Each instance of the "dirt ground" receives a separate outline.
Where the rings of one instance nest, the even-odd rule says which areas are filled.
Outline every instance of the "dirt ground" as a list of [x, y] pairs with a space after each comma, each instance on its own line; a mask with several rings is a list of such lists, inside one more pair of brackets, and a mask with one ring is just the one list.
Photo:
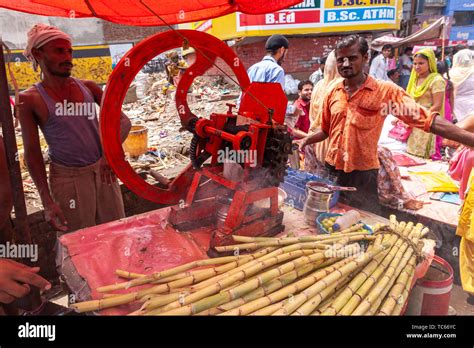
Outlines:
[[[148, 174], [152, 169], [169, 178], [175, 177], [189, 162], [189, 147], [192, 137], [190, 132], [181, 130], [181, 125], [174, 101], [175, 90], [171, 87], [164, 95], [163, 87], [166, 83], [163, 73], [153, 73], [148, 75], [147, 81], [141, 94], [137, 90], [137, 86], [132, 86], [127, 95], [128, 102], [123, 104], [123, 110], [131, 120], [133, 126], [146, 126], [148, 139], [147, 146], [149, 151], [137, 157], [129, 157], [129, 162], [136, 172]], [[228, 108], [226, 104], [235, 102], [239, 95], [241, 89], [218, 77], [201, 77], [196, 79], [188, 95], [188, 102], [191, 110], [196, 116], [207, 118], [213, 113], [225, 113]], [[21, 130], [18, 126], [16, 133], [22, 171], [22, 175], [28, 214], [42, 210], [41, 202], [33, 181], [28, 172], [23, 156], [23, 143], [21, 135]], [[46, 141], [41, 136], [41, 144], [47, 172], [49, 160]], [[155, 180], [151, 175], [147, 175], [147, 182], [154, 184]]]

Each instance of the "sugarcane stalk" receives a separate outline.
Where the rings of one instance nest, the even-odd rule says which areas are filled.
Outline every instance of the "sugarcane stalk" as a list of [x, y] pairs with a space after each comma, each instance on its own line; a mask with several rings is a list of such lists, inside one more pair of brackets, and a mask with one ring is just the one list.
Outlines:
[[[365, 281], [347, 302], [339, 311], [339, 315], [351, 315], [361, 304], [364, 299], [382, 274], [391, 264], [396, 256], [401, 257], [408, 244], [402, 242], [404, 241], [395, 234], [392, 240], [396, 240], [394, 245], [382, 262], [372, 274]], [[407, 228], [406, 230], [407, 224], [404, 222], [397, 223], [394, 215], [390, 216], [391, 226], [396, 226], [396, 230], [401, 234], [410, 232]], [[401, 250], [402, 245], [405, 249]], [[364, 307], [368, 306], [365, 303]]]
[[[409, 262], [410, 264], [411, 260], [411, 258], [408, 262], [404, 262], [404, 264], [398, 266], [396, 271], [395, 274], [390, 281], [385, 287], [382, 291], [378, 298], [374, 301], [369, 309], [366, 313], [365, 315], [371, 315], [371, 316], [376, 314], [387, 295], [392, 288], [396, 280], [406, 266], [409, 270], [414, 267], [414, 266], [410, 268]], [[412, 257], [413, 261], [413, 265], [415, 265], [416, 261], [416, 257]]]
[[[352, 278], [350, 273], [341, 278], [329, 286], [306, 302], [290, 315], [309, 315], [325, 300], [332, 295], [339, 289], [347, 284], [350, 280]], [[353, 272], [355, 273], [358, 271], [356, 270]]]
[[252, 301], [241, 306], [227, 311], [219, 315], [247, 315], [272, 304], [280, 301], [310, 286], [330, 273], [341, 266], [350, 262], [350, 258], [346, 258], [322, 269], [317, 270], [308, 276], [268, 295]]
[[365, 234], [361, 235], [356, 235], [350, 236], [343, 238], [336, 239], [332, 240], [331, 239], [320, 242], [320, 244], [325, 244], [338, 243], [342, 240], [346, 240], [348, 242], [363, 241], [361, 240], [371, 241], [376, 239], [376, 236], [369, 235]]
[[351, 261], [349, 263], [334, 271], [313, 285], [303, 291], [294, 297], [293, 301], [291, 301], [281, 309], [274, 313], [274, 315], [288, 315], [292, 313], [310, 298], [315, 296], [320, 293], [331, 284], [344, 277], [362, 265], [368, 262], [378, 253], [384, 250], [386, 246], [374, 248], [374, 252], [365, 253], [350, 257]]
[[70, 308], [71, 308], [78, 312], [86, 312], [99, 310], [107, 308], [113, 307], [132, 302], [138, 299], [137, 295], [138, 291], [134, 293], [131, 293], [103, 299], [81, 302], [70, 304]]
[[146, 276], [146, 274], [142, 274], [129, 272], [124, 270], [117, 269], [115, 273], [116, 273], [116, 275], [122, 278], [129, 279], [133, 279], [142, 277]]
[[313, 316], [318, 316], [327, 309], [338, 296], [344, 291], [344, 287], [341, 288], [336, 290], [334, 294], [333, 294], [319, 305], [311, 314]]
[[[391, 289], [396, 280], [402, 272], [407, 271], [414, 270], [416, 263], [416, 256], [413, 255], [415, 251], [411, 247], [407, 250], [406, 250], [401, 261], [397, 266], [395, 271], [389, 282], [382, 290], [381, 294], [375, 300], [372, 304], [368, 312], [369, 316], [375, 314], [377, 310], [380, 306], [387, 294]], [[412, 240], [416, 241], [418, 236], [418, 231], [414, 230], [409, 236], [415, 238]]]
[[[278, 249], [251, 262], [240, 267], [236, 268], [229, 273], [216, 276], [200, 283], [194, 286], [192, 290], [195, 291], [206, 287], [213, 284], [227, 276], [238, 272], [245, 268], [258, 263], [258, 262], [263, 261], [274, 256], [284, 254], [282, 253], [290, 252], [307, 248], [312, 250], [316, 242], [306, 242], [304, 243], [299, 243], [286, 246], [282, 248]], [[328, 246], [328, 250], [337, 248], [337, 246]], [[339, 244], [343, 245], [344, 243], [342, 242]]]
[[217, 315], [223, 312], [216, 307], [206, 310], [199, 313], [193, 314], [195, 316], [212, 316]]
[[265, 241], [278, 239], [282, 239], [281, 238], [267, 237], [253, 237], [236, 235], [232, 235], [233, 240], [237, 242], [244, 243], [248, 243]]
[[[314, 254], [309, 256], [304, 256], [296, 260], [288, 262], [277, 268], [272, 269], [265, 272], [252, 279], [250, 279], [242, 284], [227, 291], [222, 291], [218, 294], [203, 299], [194, 303], [188, 305], [187, 308], [183, 307], [174, 310], [164, 314], [167, 315], [181, 315], [189, 311], [193, 313], [197, 313], [205, 309], [210, 306], [214, 306], [228, 302], [236, 298], [243, 296], [259, 286], [268, 282], [276, 277], [305, 262], [310, 262], [310, 260], [316, 260], [317, 264], [321, 264], [319, 260], [324, 256], [321, 254]], [[252, 272], [248, 268], [245, 272], [246, 273]]]
[[430, 231], [428, 227], [425, 227], [421, 232], [420, 238], [424, 237], [427, 233], [428, 235], [429, 230]]
[[405, 289], [403, 291], [401, 295], [397, 301], [395, 306], [391, 314], [396, 316], [400, 315], [401, 311], [402, 311], [405, 304], [408, 299], [411, 284], [415, 275], [415, 269], [413, 269], [410, 274], [406, 283]]
[[123, 294], [116, 294], [104, 293], [106, 294], [102, 294], [102, 298], [107, 299], [105, 298], [110, 298], [122, 295]]
[[305, 250], [304, 242], [288, 246], [276, 250], [266, 255], [264, 255], [256, 259], [236, 268], [230, 270], [226, 273], [222, 273], [218, 275], [199, 283], [192, 287], [193, 292], [207, 287], [214, 284], [228, 276], [238, 273], [245, 269], [253, 266], [259, 264], [264, 261], [272, 258], [276, 256], [300, 250], [304, 250], [306, 254], [311, 254], [313, 249], [312, 247], [307, 248], [310, 250]]
[[397, 230], [398, 226], [398, 223], [395, 215], [391, 214], [389, 217], [389, 225], [392, 230]]
[[204, 271], [206, 271], [206, 276], [208, 277], [217, 273], [226, 271], [247, 262], [257, 255], [265, 255], [266, 251], [260, 253], [246, 256], [249, 258], [240, 258], [235, 261], [216, 268], [208, 268], [198, 273], [195, 277], [194, 275], [174, 281], [169, 283], [157, 285], [150, 288], [125, 294], [119, 295], [114, 297], [97, 300], [86, 301], [73, 304], [70, 307], [80, 312], [94, 311], [126, 304], [140, 299], [145, 296], [152, 294], [157, 294], [168, 293], [174, 288], [178, 288], [198, 282], [204, 278]]
[[[254, 262], [245, 264], [224, 274], [222, 278], [228, 280], [230, 276], [237, 274], [250, 274], [248, 269], [259, 265], [263, 268], [268, 267], [269, 263], [265, 263], [262, 260], [259, 264]], [[158, 300], [152, 300], [143, 308], [148, 311], [156, 309], [155, 311], [149, 314], [158, 314], [166, 310], [158, 308], [164, 304], [163, 300], [156, 299]], [[276, 262], [281, 259], [288, 258], [288, 254], [274, 256], [278, 258], [270, 261]], [[307, 250], [300, 250], [299, 252], [304, 255], [311, 253]], [[184, 296], [179, 296], [179, 302], [184, 304]], [[199, 290], [191, 287], [189, 292], [194, 293]], [[236, 282], [229, 285], [231, 289], [234, 285], [235, 286], [240, 284], [236, 281]], [[298, 257], [299, 254], [295, 254], [293, 251], [293, 255], [289, 258], [294, 257]], [[176, 301], [169, 301], [171, 298], [167, 298], [167, 304], [171, 303]], [[220, 284], [218, 281], [212, 283], [213, 285]], [[199, 285], [200, 285], [206, 282], [200, 282]], [[223, 288], [219, 290], [227, 290]], [[268, 262], [268, 259], [264, 260]], [[238, 270], [238, 272], [235, 271]]]
[[[322, 238], [327, 238], [330, 234], [319, 234], [317, 235], [313, 235], [297, 237], [283, 237], [279, 238], [271, 237], [253, 237], [234, 235], [232, 237], [235, 241], [243, 243], [247, 243], [267, 241], [274, 240], [286, 240], [295, 239], [299, 241], [299, 242], [314, 241], [320, 240]], [[331, 233], [330, 236], [339, 236], [347, 234], [352, 231], [356, 231], [365, 225], [361, 223], [353, 226], [345, 230], [337, 232]], [[369, 233], [368, 231], [366, 232], [364, 233]]]
[[322, 261], [302, 266], [297, 269], [284, 274], [277, 278], [247, 294], [241, 297], [217, 307], [223, 311], [229, 310], [240, 306], [248, 302], [269, 294], [286, 286], [294, 281], [301, 276], [304, 275], [321, 266]]
[[[381, 279], [374, 287], [354, 311], [352, 314], [355, 315], [363, 315], [375, 304], [377, 300], [384, 290], [387, 285], [394, 276], [396, 277], [397, 266], [403, 263], [406, 265], [413, 252], [411, 248], [405, 253], [406, 249], [408, 248], [408, 244], [404, 241], [402, 245], [395, 256], [391, 262], [384, 275]], [[408, 235], [410, 231], [408, 224], [406, 229], [403, 229], [404, 235]], [[413, 233], [417, 233], [416, 229]], [[413, 228], [413, 224], [411, 223], [411, 224]]]
[[251, 316], [269, 316], [271, 315], [280, 309], [287, 304], [290, 300], [291, 299], [285, 299], [281, 301], [276, 303], [275, 303], [249, 314]]
[[[146, 313], [150, 315], [188, 315], [198, 313], [202, 311], [229, 301], [221, 302], [227, 299], [231, 300], [238, 296], [242, 296], [258, 287], [259, 285], [264, 283], [305, 263], [318, 261], [324, 258], [323, 253], [318, 252], [308, 256], [304, 256], [305, 250], [298, 250], [268, 259], [228, 277], [222, 279], [216, 283], [193, 293], [177, 301], [168, 304], [159, 311], [153, 311]], [[227, 286], [259, 272], [264, 269], [282, 262], [297, 257], [297, 259], [288, 262], [277, 268], [264, 273], [260, 279], [246, 282], [235, 289], [213, 296]]]
[[275, 246], [282, 246], [294, 244], [299, 243], [307, 243], [314, 242], [306, 245], [313, 245], [313, 248], [323, 248], [325, 247], [318, 244], [313, 241], [298, 241], [297, 238], [292, 238], [292, 240], [273, 240], [257, 242], [239, 244], [235, 245], [220, 246], [214, 248], [219, 252], [224, 252], [242, 250], [253, 250], [264, 247]]
[[[227, 263], [221, 266], [195, 270], [195, 271], [179, 273], [171, 276], [169, 276], [150, 282], [152, 284], [167, 279], [179, 278], [174, 281], [169, 282], [171, 288], [177, 288], [188, 285], [194, 284], [217, 275], [228, 271], [238, 266], [244, 265], [252, 260], [257, 259], [263, 256], [271, 254], [274, 250], [273, 248], [267, 248], [259, 252], [253, 254], [240, 256], [232, 256], [235, 260], [235, 261]], [[139, 282], [148, 283], [150, 276], [135, 279], [128, 283], [120, 283], [134, 286], [140, 285]], [[202, 260], [189, 263], [188, 266], [194, 263], [197, 267], [201, 267], [205, 264], [215, 259], [210, 259], [208, 260]], [[100, 288], [102, 291], [110, 287], [110, 288], [115, 290], [118, 284]], [[160, 273], [168, 273], [170, 270], [166, 270]], [[183, 266], [179, 266], [172, 269], [171, 270], [176, 269]], [[137, 282], [132, 285], [131, 282]]]
[[165, 277], [171, 276], [197, 267], [230, 263], [234, 261], [241, 260], [248, 260], [253, 259], [251, 255], [242, 255], [237, 256], [227, 256], [218, 258], [193, 261], [164, 271], [158, 272], [142, 277], [133, 279], [128, 282], [119, 283], [97, 288], [97, 292], [108, 292], [121, 289], [126, 289], [131, 287], [136, 286], [147, 284]]
[[[199, 270], [200, 269], [197, 270], [184, 272], [171, 276], [159, 279], [150, 283], [151, 284], [161, 284], [188, 277], [194, 274], [196, 275], [202, 272], [205, 273], [206, 271], [205, 269]], [[116, 275], [123, 278], [130, 279], [134, 279], [144, 277], [146, 276], [146, 274], [132, 273], [127, 271], [121, 270], [116, 270]]]
[[403, 299], [402, 294], [407, 286], [407, 282], [411, 282], [413, 273], [414, 273], [416, 262], [416, 258], [412, 257], [408, 265], [408, 269], [402, 270], [395, 283], [391, 288], [389, 293], [382, 304], [379, 310], [378, 315], [391, 315], [397, 303], [400, 301], [406, 302]]
[[[258, 315], [261, 316], [268, 316], [273, 315], [276, 311], [280, 309], [285, 305], [291, 300], [292, 300], [292, 297], [288, 298], [271, 305], [249, 314], [249, 315], [254, 316]], [[340, 282], [333, 288], [330, 290], [335, 291], [337, 287], [338, 287], [342, 286], [346, 284], [346, 281], [342, 281], [344, 282]]]
[[178, 292], [174, 292], [166, 295], [158, 296], [160, 297], [155, 297], [149, 300], [142, 305], [141, 310], [145, 312], [152, 309], [158, 308], [165, 305], [180, 299], [181, 298], [189, 294], [189, 293]]
[[250, 250], [259, 248], [263, 247], [274, 246], [281, 246], [293, 244], [297, 243], [312, 242], [322, 241], [324, 240], [341, 238], [352, 235], [368, 235], [370, 231], [366, 231], [362, 232], [340, 232], [332, 234], [328, 234], [313, 236], [309, 236], [293, 237], [277, 239], [247, 243], [231, 245], [215, 247], [218, 252], [225, 252], [239, 250]]
[[[379, 266], [389, 252], [390, 251], [386, 250], [379, 254], [368, 263], [361, 272], [359, 272], [345, 288], [342, 292], [325, 311], [322, 312], [321, 315], [337, 315], [342, 308], [346, 305], [349, 300], [357, 291], [360, 287], [372, 274]], [[389, 236], [380, 234], [376, 237], [380, 239], [379, 244], [373, 246], [369, 251], [381, 246], [383, 242], [393, 245], [397, 242], [398, 236], [394, 235]]]

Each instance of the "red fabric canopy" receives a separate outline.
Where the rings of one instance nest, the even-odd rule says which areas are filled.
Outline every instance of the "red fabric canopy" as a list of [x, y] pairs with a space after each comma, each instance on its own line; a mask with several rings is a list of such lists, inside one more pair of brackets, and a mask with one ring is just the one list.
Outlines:
[[198, 21], [221, 16], [238, 11], [248, 14], [257, 14], [273, 12], [303, 2], [299, 0], [197, 0], [189, 1], [167, 0], [60, 0], [0, 0], [0, 8], [4, 8], [24, 12], [41, 15], [79, 18], [90, 17], [95, 17], [121, 24], [140, 26], [159, 26], [164, 25], [163, 21], [150, 11], [147, 6], [169, 24], [174, 24]]

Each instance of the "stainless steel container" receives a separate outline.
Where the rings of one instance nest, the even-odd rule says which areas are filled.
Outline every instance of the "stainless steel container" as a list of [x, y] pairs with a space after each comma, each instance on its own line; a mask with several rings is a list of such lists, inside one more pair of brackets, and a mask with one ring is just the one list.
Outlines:
[[226, 220], [232, 199], [228, 197], [219, 197], [217, 201], [216, 223], [216, 225], [217, 229], [218, 228], [223, 226]]
[[307, 195], [303, 210], [305, 221], [308, 225], [315, 226], [317, 217], [322, 213], [328, 212], [330, 208], [330, 202], [332, 197], [335, 192], [325, 187], [317, 186], [311, 186], [312, 180], [306, 184], [306, 191]]

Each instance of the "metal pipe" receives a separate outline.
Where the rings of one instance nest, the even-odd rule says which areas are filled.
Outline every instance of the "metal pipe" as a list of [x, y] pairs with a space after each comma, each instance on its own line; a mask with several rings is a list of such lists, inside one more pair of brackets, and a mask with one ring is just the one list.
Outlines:
[[218, 136], [227, 141], [232, 142], [234, 141], [235, 137], [235, 135], [228, 133], [216, 128], [209, 126], [205, 126], [204, 128], [204, 132], [209, 135], [214, 135]]

